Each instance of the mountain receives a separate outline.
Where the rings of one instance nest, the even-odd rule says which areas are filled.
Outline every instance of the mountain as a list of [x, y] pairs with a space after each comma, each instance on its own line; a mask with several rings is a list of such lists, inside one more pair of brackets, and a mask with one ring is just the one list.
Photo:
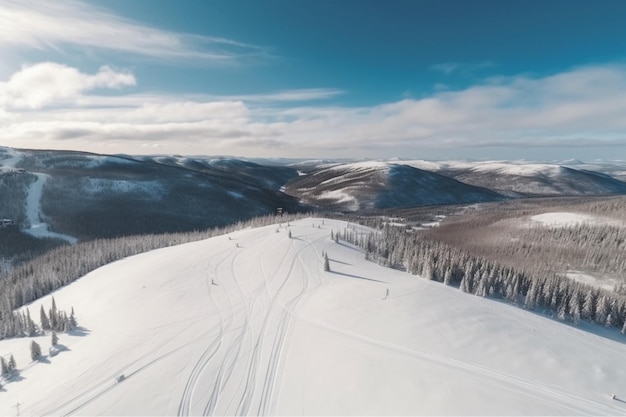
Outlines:
[[150, 156], [146, 157], [134, 157], [144, 161], [151, 161], [167, 165], [183, 167], [187, 169], [211, 174], [222, 175], [226, 174], [253, 183], [262, 188], [278, 189], [291, 179], [298, 176], [297, 170], [289, 166], [268, 163], [263, 165], [253, 162], [236, 158], [228, 157], [197, 157], [163, 156]]
[[[141, 254], [104, 266], [53, 294], [57, 307], [68, 311], [73, 305], [80, 328], [71, 334], [59, 334], [59, 354], [49, 355], [50, 336], [0, 340], [0, 356], [14, 354], [20, 374], [0, 389], [0, 415], [15, 415], [18, 402], [21, 415], [532, 415], [622, 415], [626, 412], [623, 359], [626, 355], [626, 343], [597, 335], [608, 329], [583, 323], [580, 328], [500, 302], [463, 293], [459, 290], [366, 261], [362, 253], [351, 246], [330, 240], [330, 230], [369, 233], [368, 229], [333, 220], [307, 219], [286, 225], [244, 230], [202, 241]], [[31, 362], [28, 348], [32, 339], [40, 344], [45, 355], [39, 362]], [[48, 295], [28, 306], [31, 316], [52, 304]], [[330, 273], [323, 270], [322, 251], [330, 258]]]
[[405, 162], [410, 166], [425, 167], [438, 173], [471, 185], [488, 188], [499, 193], [514, 197], [540, 196], [593, 195], [626, 194], [626, 183], [605, 174], [581, 168], [580, 164], [573, 163], [570, 167], [562, 165], [539, 163], [497, 161], [493, 162], [470, 162], [448, 161], [435, 163], [423, 161]]
[[383, 209], [424, 205], [470, 203], [501, 200], [503, 196], [484, 188], [464, 184], [454, 179], [406, 165], [384, 162], [358, 162], [323, 166], [288, 182], [285, 187], [285, 192], [299, 198], [303, 203], [326, 209], [352, 211], [374, 209]]
[[231, 223], [256, 216], [274, 213], [279, 206], [288, 211], [298, 211], [300, 207], [296, 200], [279, 191], [279, 183], [291, 175], [298, 174], [286, 168], [274, 170], [239, 161], [219, 161], [212, 164], [201, 161], [187, 160], [180, 166], [175, 163], [163, 163], [153, 159], [63, 151], [17, 150], [5, 148], [0, 151], [0, 191], [9, 203], [0, 208], [0, 218], [12, 219], [31, 234], [68, 240], [110, 237], [123, 235], [197, 230]]

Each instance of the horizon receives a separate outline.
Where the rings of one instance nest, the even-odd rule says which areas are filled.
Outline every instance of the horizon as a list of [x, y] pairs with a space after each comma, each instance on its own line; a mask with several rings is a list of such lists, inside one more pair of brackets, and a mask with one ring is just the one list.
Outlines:
[[280, 0], [215, 2], [162, 0], [158, 2], [94, 1], [35, 2], [26, 6], [14, 0], [0, 0], [0, 21], [5, 29], [0, 36], [0, 146], [27, 149], [73, 150], [115, 155], [234, 155], [238, 158], [340, 159], [380, 159], [552, 161], [617, 161], [626, 159], [626, 56], [621, 52], [626, 36], [621, 17], [626, 14], [626, 3], [606, 0], [601, 7], [585, 1], [443, 1], [401, 1], [291, 2]]

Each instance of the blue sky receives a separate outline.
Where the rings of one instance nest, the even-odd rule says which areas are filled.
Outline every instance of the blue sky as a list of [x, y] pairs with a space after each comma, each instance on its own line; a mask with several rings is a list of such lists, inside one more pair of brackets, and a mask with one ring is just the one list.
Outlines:
[[214, 1], [128, 0], [35, 2], [0, 0], [0, 145], [28, 148], [78, 149], [104, 153], [161, 153], [315, 158], [344, 157], [445, 159], [450, 158], [493, 159], [626, 159], [626, 19], [626, 1], [483, 1], [449, 0], [427, 1], [234, 0]]

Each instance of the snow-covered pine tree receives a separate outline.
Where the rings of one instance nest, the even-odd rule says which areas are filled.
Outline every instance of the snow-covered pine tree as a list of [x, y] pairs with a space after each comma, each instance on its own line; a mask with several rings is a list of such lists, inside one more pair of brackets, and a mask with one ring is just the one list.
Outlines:
[[26, 309], [26, 322], [27, 334], [29, 337], [33, 337], [37, 335], [37, 328], [35, 324], [30, 315], [29, 309]]
[[57, 333], [53, 331], [51, 337], [51, 345], [53, 346], [57, 346], [58, 344], [58, 338]]
[[594, 291], [588, 291], [585, 297], [581, 313], [582, 313], [582, 318], [592, 320], [594, 316], [595, 308], [595, 295]]
[[10, 371], [9, 370], [9, 366], [7, 362], [4, 357], [0, 357], [0, 376], [5, 377], [5, 379], [8, 375]]
[[571, 297], [569, 301], [569, 313], [572, 318], [572, 321], [577, 325], [580, 321], [581, 317], [580, 300], [580, 294], [577, 290]]
[[325, 254], [324, 257], [324, 271], [329, 272], [330, 272], [330, 266], [328, 256], [328, 254]]
[[51, 325], [53, 329], [57, 327], [58, 323], [58, 312], [56, 304], [55, 299], [56, 298], [52, 297], [52, 305], [50, 311], [49, 317]]
[[444, 275], [444, 279], [443, 281], [444, 285], [451, 285], [452, 277], [452, 272], [450, 267], [448, 267], [445, 272]]
[[529, 290], [526, 294], [524, 302], [524, 307], [528, 309], [534, 309], [536, 302], [537, 295], [538, 291], [537, 290], [537, 286], [538, 286], [536, 281], [533, 281], [530, 286]]
[[30, 351], [31, 359], [34, 361], [38, 360], [41, 356], [41, 348], [39, 344], [35, 341], [33, 340], [30, 345]]
[[595, 312], [594, 319], [596, 323], [603, 325], [606, 323], [607, 317], [609, 314], [609, 307], [607, 299], [605, 295], [601, 295], [598, 299]]
[[51, 328], [50, 322], [42, 305], [40, 309], [40, 317], [41, 327], [43, 331], [50, 330]]
[[9, 372], [11, 372], [17, 369], [16, 361], [15, 360], [13, 355], [11, 354], [8, 365], [9, 365]]
[[77, 328], [78, 326], [75, 316], [74, 309], [72, 305], [71, 310], [71, 314], [69, 320], [69, 324], [70, 330], [73, 330]]

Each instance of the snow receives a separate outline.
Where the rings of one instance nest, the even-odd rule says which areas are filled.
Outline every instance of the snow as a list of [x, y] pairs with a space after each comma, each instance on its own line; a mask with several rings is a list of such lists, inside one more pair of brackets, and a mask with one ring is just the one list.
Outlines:
[[55, 238], [65, 240], [72, 244], [76, 243], [77, 239], [71, 236], [66, 235], [49, 231], [48, 229], [48, 225], [40, 220], [40, 202], [44, 183], [49, 176], [45, 174], [37, 173], [32, 173], [37, 176], [37, 180], [30, 185], [26, 201], [26, 212], [30, 227], [24, 230], [23, 231], [33, 236], [42, 238], [45, 237]]
[[550, 227], [567, 227], [576, 226], [584, 224], [601, 225], [623, 225], [623, 223], [617, 220], [603, 217], [580, 213], [564, 212], [551, 212], [538, 215], [531, 216], [531, 223], [537, 224]]
[[7, 168], [11, 169], [15, 169], [17, 164], [20, 162], [23, 157], [23, 155], [15, 149], [3, 147], [0, 147], [1, 152], [2, 151], [4, 158], [0, 159], [0, 163], [1, 167], [5, 169]]
[[245, 199], [246, 197], [242, 194], [238, 192], [232, 191], [227, 191], [227, 195], [228, 194], [232, 197], [238, 199]]
[[477, 163], [471, 168], [475, 171], [482, 172], [494, 172], [500, 174], [524, 176], [535, 176], [539, 174], [549, 176], [554, 176], [559, 174], [562, 168], [558, 165], [526, 163], [498, 162], [486, 162], [484, 163]]
[[355, 211], [359, 209], [359, 202], [355, 196], [348, 194], [346, 189], [335, 190], [325, 191], [319, 194], [317, 197], [318, 200], [333, 200], [337, 203], [349, 203], [348, 210], [353, 210]]
[[371, 170], [382, 170], [386, 172], [389, 171], [390, 164], [385, 162], [377, 161], [364, 161], [362, 162], [358, 162], [342, 164], [335, 165], [328, 168], [330, 170], [348, 170], [352, 171]]
[[556, 227], [573, 226], [578, 225], [592, 221], [595, 217], [588, 215], [579, 213], [559, 212], [553, 212], [532, 216], [530, 220], [548, 226], [558, 226]]
[[438, 161], [412, 160], [410, 161], [399, 161], [398, 163], [412, 166], [421, 169], [435, 172], [447, 169], [460, 170], [471, 170], [476, 172], [491, 173], [502, 175], [533, 176], [539, 175], [550, 176], [559, 175], [561, 168], [558, 164], [535, 163], [524, 161], [460, 161], [456, 160]]
[[604, 289], [609, 291], [613, 291], [618, 281], [612, 278], [600, 278], [578, 271], [572, 271], [574, 270], [565, 272], [566, 277], [574, 281], [589, 285], [598, 288]]
[[138, 162], [127, 158], [114, 156], [91, 156], [85, 155], [84, 157], [88, 158], [89, 161], [85, 168], [97, 168], [109, 164], [134, 164]]
[[[54, 294], [59, 309], [68, 310], [73, 306], [83, 330], [73, 335], [60, 335], [60, 341], [67, 349], [41, 363], [30, 363], [28, 356], [29, 339], [0, 340], [0, 355], [15, 354], [22, 379], [7, 383], [0, 395], [0, 415], [14, 415], [17, 402], [23, 415], [261, 415], [625, 415], [626, 405], [609, 397], [626, 398], [626, 369], [621, 364], [626, 353], [626, 345], [506, 304], [465, 294], [456, 289], [367, 262], [355, 247], [330, 240], [330, 230], [343, 231], [347, 223], [326, 219], [309, 219], [290, 223], [291, 240], [285, 227], [269, 226], [142, 254], [100, 268]], [[45, 296], [29, 307], [36, 318], [41, 304], [49, 308], [52, 296]], [[322, 250], [329, 253], [331, 272], [323, 272]], [[50, 336], [38, 338], [43, 352], [48, 352]]]

